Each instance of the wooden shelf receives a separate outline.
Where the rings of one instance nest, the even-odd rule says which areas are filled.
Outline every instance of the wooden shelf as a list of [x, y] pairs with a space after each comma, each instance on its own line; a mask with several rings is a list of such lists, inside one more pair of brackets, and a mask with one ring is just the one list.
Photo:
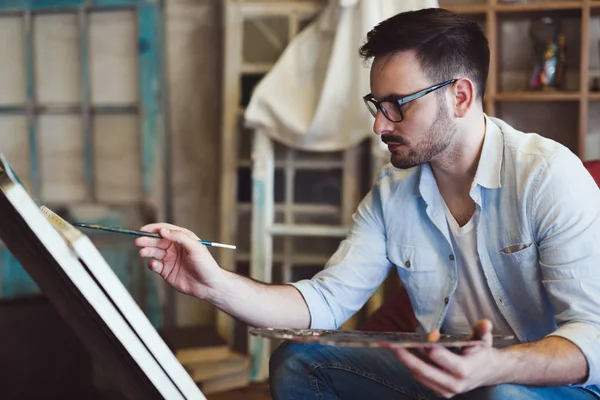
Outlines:
[[440, 6], [441, 7], [456, 13], [461, 14], [485, 14], [491, 7], [486, 4], [477, 4], [473, 5], [449, 5], [444, 7]]
[[583, 6], [582, 2], [578, 1], [558, 1], [554, 2], [540, 2], [524, 4], [497, 4], [493, 6], [493, 9], [498, 12], [527, 12], [561, 10], [574, 10], [581, 9]]
[[524, 91], [522, 92], [512, 92], [498, 93], [492, 98], [496, 101], [512, 102], [527, 101], [545, 101], [549, 102], [556, 101], [576, 101], [580, 100], [581, 96], [580, 92], [567, 91], [563, 92], [562, 91], [550, 92], [530, 92]]
[[600, 101], [600, 92], [590, 92], [588, 96], [588, 99], [591, 101]]
[[[547, 1], [549, 2], [544, 2], [521, 4], [473, 4], [440, 6], [454, 12], [462, 14], [484, 14], [491, 10], [501, 13], [508, 13], [531, 12], [541, 11], [564, 10], [577, 10], [583, 8], [583, 3], [580, 1]], [[591, 7], [600, 7], [600, 0], [595, 0], [591, 2]]]
[[600, 0], [592, 0], [590, 3], [590, 7], [593, 8], [600, 8]]
[[[297, 170], [328, 170], [343, 169], [345, 165], [344, 166], [344, 161], [332, 160], [294, 160], [294, 168]], [[242, 167], [251, 168], [254, 162], [250, 159], [241, 159], [237, 163], [238, 167]], [[275, 160], [274, 165], [276, 169], [282, 169], [286, 168], [286, 160]]]
[[337, 237], [342, 238], [346, 237], [349, 231], [349, 228], [341, 225], [307, 224], [292, 224], [276, 223], [271, 226], [269, 233], [274, 236], [293, 236], [316, 237]]
[[[341, 213], [341, 207], [335, 205], [319, 203], [303, 204], [293, 203], [295, 204], [276, 203], [274, 207], [276, 212], [284, 212], [289, 209], [293, 213], [297, 215], [301, 214], [304, 215], [336, 215]], [[243, 213], [247, 213], [252, 211], [252, 203], [237, 203], [238, 212]]]

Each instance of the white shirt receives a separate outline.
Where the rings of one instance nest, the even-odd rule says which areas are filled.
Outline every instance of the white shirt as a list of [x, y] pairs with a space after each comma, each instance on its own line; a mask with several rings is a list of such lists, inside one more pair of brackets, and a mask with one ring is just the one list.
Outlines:
[[458, 278], [457, 287], [449, 302], [447, 312], [441, 327], [442, 332], [449, 334], [470, 334], [474, 325], [480, 320], [485, 318], [491, 321], [493, 325], [493, 333], [503, 335], [515, 335], [502, 315], [493, 298], [483, 273], [477, 250], [476, 229], [480, 211], [476, 210], [472, 218], [461, 228], [444, 202], [451, 241], [457, 262]]

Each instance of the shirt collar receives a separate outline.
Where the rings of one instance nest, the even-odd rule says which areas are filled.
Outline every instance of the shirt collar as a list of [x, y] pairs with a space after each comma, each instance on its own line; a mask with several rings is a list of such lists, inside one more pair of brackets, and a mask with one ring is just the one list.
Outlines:
[[498, 125], [493, 122], [486, 114], [485, 121], [486, 128], [480, 159], [473, 183], [489, 189], [496, 189], [501, 188], [501, 175], [503, 160], [504, 142], [503, 135]]
[[[496, 189], [501, 188], [501, 175], [503, 159], [504, 143], [503, 135], [499, 126], [484, 113], [485, 123], [485, 133], [479, 162], [473, 183], [473, 187], [477, 185], [490, 189]], [[416, 181], [415, 194], [430, 198], [425, 192], [430, 188], [432, 183], [436, 187], [434, 175], [428, 163], [420, 166], [420, 175], [418, 180]]]

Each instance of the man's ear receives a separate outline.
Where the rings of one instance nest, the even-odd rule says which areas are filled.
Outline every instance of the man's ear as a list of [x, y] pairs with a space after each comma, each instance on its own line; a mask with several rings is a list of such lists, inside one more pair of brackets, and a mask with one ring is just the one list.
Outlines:
[[452, 85], [451, 90], [455, 107], [454, 115], [459, 118], [463, 118], [468, 112], [472, 107], [475, 101], [475, 87], [473, 83], [470, 79], [466, 78], [461, 78]]

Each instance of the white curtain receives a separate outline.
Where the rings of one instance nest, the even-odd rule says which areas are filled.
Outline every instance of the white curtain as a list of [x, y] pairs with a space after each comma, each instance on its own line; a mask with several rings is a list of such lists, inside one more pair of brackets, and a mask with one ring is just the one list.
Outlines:
[[380, 22], [400, 12], [438, 6], [437, 0], [331, 0], [319, 17], [290, 43], [272, 69], [255, 88], [245, 115], [245, 126], [260, 130], [273, 139], [294, 148], [311, 151], [337, 151], [351, 147], [372, 134], [372, 119], [361, 98], [369, 92], [369, 68], [358, 55], [358, 49], [364, 42], [367, 32]]

